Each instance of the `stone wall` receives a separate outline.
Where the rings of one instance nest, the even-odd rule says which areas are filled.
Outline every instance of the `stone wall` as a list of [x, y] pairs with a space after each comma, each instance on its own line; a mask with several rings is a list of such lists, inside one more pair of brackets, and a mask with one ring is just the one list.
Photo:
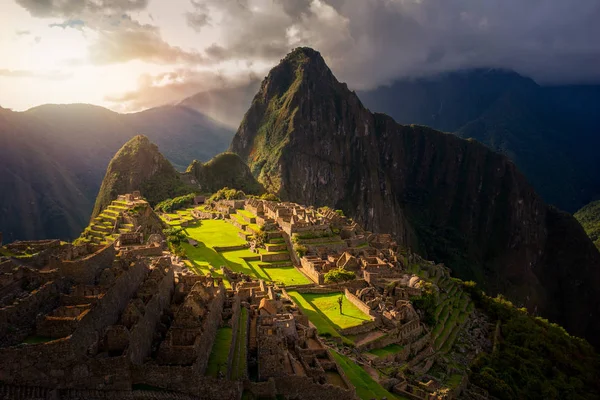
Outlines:
[[214, 249], [217, 252], [224, 252], [240, 250], [248, 248], [248, 245], [246, 244], [242, 245], [230, 246], [215, 246]]
[[365, 321], [361, 324], [356, 326], [343, 329], [340, 329], [338, 332], [344, 336], [355, 335], [361, 334], [375, 330], [377, 328], [377, 324], [376, 323], [372, 321], [368, 322], [369, 321]]
[[361, 300], [356, 296], [350, 292], [346, 287], [344, 290], [345, 297], [353, 304], [358, 308], [364, 313], [368, 315], [374, 321], [378, 316], [374, 311]]
[[145, 358], [149, 355], [156, 326], [160, 319], [162, 311], [169, 305], [174, 288], [174, 270], [171, 268], [165, 275], [158, 288], [158, 290], [148, 302], [145, 307], [144, 314], [133, 328], [130, 335], [129, 346], [127, 351], [127, 355], [132, 363], [137, 364], [142, 364]]
[[238, 335], [241, 313], [241, 298], [236, 294], [232, 305], [233, 312], [231, 320], [232, 322], [232, 336], [231, 345], [228, 356], [227, 365], [227, 378], [230, 379], [234, 360], [235, 350], [237, 346]]
[[290, 254], [287, 252], [283, 253], [272, 253], [262, 254], [260, 255], [262, 263], [263, 262], [270, 262], [281, 261], [285, 261], [290, 259]]
[[94, 284], [97, 276], [102, 269], [111, 267], [114, 257], [115, 259], [116, 251], [113, 243], [86, 257], [80, 259], [69, 261], [53, 260], [50, 264], [50, 269], [58, 268], [60, 275], [81, 284]]
[[53, 308], [58, 305], [59, 295], [58, 285], [54, 282], [47, 282], [37, 289], [31, 292], [27, 297], [16, 300], [13, 304], [0, 308], [0, 342], [8, 332], [9, 329], [13, 329], [17, 326], [21, 326], [35, 320], [35, 316], [44, 306]]
[[221, 323], [221, 319], [224, 302], [226, 295], [226, 290], [222, 283], [221, 283], [216, 291], [215, 296], [210, 303], [208, 312], [203, 322], [201, 340], [196, 353], [198, 357], [194, 366], [197, 373], [204, 376], [206, 370], [211, 351], [213, 346], [217, 331]]
[[198, 399], [203, 400], [219, 400], [226, 399], [236, 400], [240, 399], [243, 391], [242, 383], [238, 381], [224, 381], [202, 376], [198, 376], [193, 367], [171, 366], [160, 366], [153, 364], [145, 364], [141, 366], [134, 366], [132, 369], [132, 380], [134, 384], [142, 384], [185, 393], [193, 395]]
[[290, 375], [289, 376], [274, 378], [276, 389], [278, 394], [290, 399], [315, 400], [338, 400], [342, 399], [351, 400], [358, 400], [353, 388], [346, 390], [340, 387], [328, 384], [323, 385], [316, 383], [311, 379], [306, 377]]
[[146, 257], [161, 256], [163, 253], [163, 248], [159, 243], [155, 243], [150, 245], [144, 246], [133, 246], [121, 248], [122, 253], [127, 257]]

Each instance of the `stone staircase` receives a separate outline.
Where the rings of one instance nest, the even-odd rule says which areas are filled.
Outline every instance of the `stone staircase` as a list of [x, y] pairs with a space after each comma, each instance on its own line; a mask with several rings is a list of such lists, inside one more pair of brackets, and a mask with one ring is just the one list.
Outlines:
[[88, 227], [84, 231], [80, 238], [81, 242], [99, 245], [106, 245], [116, 240], [119, 234], [132, 232], [134, 228], [133, 224], [126, 223], [122, 217], [124, 212], [131, 208], [126, 201], [114, 200], [102, 213], [93, 219]]

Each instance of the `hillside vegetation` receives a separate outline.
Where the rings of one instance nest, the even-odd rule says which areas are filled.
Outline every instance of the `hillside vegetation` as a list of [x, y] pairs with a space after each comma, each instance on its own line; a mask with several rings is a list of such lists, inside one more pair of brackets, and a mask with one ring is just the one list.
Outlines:
[[580, 223], [583, 227], [590, 238], [600, 250], [600, 199], [587, 205], [574, 214], [574, 216]]

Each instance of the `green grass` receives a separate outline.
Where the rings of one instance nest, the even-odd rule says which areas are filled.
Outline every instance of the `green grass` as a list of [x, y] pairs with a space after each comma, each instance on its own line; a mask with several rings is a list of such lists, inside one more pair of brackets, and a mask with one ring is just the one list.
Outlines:
[[357, 395], [363, 400], [378, 399], [385, 397], [388, 399], [404, 399], [403, 397], [399, 397], [392, 394], [386, 390], [368, 374], [365, 370], [348, 358], [332, 350], [332, 354], [338, 364], [343, 370], [350, 382], [355, 386]]
[[243, 209], [238, 209], [240, 210], [236, 210], [236, 213], [249, 218], [254, 218], [257, 216], [252, 213], [248, 211]]
[[364, 321], [370, 321], [369, 317], [363, 313], [344, 297], [342, 307], [344, 314], [340, 314], [337, 300], [341, 294], [336, 293], [328, 294], [301, 294], [296, 291], [287, 292], [302, 309], [304, 313], [316, 327], [319, 333], [336, 337], [342, 337], [338, 332], [339, 329], [343, 329], [359, 325]]
[[400, 345], [396, 344], [392, 344], [382, 348], [370, 350], [369, 353], [370, 353], [379, 357], [382, 357], [399, 353], [404, 347]]
[[247, 327], [248, 313], [246, 308], [242, 306], [240, 317], [236, 347], [234, 353], [232, 369], [232, 379], [239, 379], [245, 376], [245, 372], [247, 368], [246, 354], [245, 349], [247, 345]]
[[33, 335], [35, 336], [30, 336], [25, 339], [22, 343], [27, 344], [34, 344], [45, 343], [54, 340], [54, 339], [47, 337], [37, 336]]
[[325, 294], [301, 294], [304, 298], [328, 318], [334, 326], [339, 329], [343, 329], [353, 327], [359, 325], [364, 321], [371, 321], [370, 317], [364, 313], [343, 296], [342, 309], [342, 313], [340, 314], [338, 302], [340, 294], [336, 293], [329, 293]]
[[227, 361], [232, 339], [232, 328], [228, 327], [224, 327], [218, 329], [208, 363], [206, 373], [207, 376], [218, 377], [219, 370], [225, 377], [227, 373]]
[[[208, 266], [212, 265], [217, 271], [221, 265], [225, 265], [235, 272], [241, 272], [259, 279], [281, 283], [285, 285], [300, 285], [312, 283], [309, 279], [294, 267], [262, 268], [258, 265], [266, 263], [259, 261], [245, 261], [243, 257], [257, 256], [248, 249], [244, 249], [219, 253], [215, 251], [213, 247], [234, 246], [247, 243], [236, 234], [240, 231], [231, 224], [221, 220], [204, 220], [197, 226], [185, 228], [184, 232], [190, 237], [198, 242], [198, 247], [183, 242], [182, 246], [187, 256], [191, 261], [195, 270], [200, 273], [205, 274], [209, 272]], [[221, 276], [218, 274], [213, 274], [213, 276]]]
[[201, 220], [197, 226], [185, 228], [186, 234], [196, 240], [203, 243], [209, 247], [219, 247], [241, 245], [246, 243], [246, 241], [238, 236], [238, 228], [222, 220]]

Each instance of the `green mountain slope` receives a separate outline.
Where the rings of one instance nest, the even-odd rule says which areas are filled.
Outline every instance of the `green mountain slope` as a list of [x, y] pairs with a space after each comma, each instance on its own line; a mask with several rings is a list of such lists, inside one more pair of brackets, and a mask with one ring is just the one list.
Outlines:
[[575, 220], [547, 206], [509, 159], [472, 140], [466, 140], [425, 127], [400, 125], [386, 115], [372, 113], [363, 106], [357, 96], [335, 78], [318, 52], [307, 48], [299, 48], [290, 53], [265, 79], [229, 148], [241, 156], [261, 183], [284, 199], [306, 204], [325, 205], [340, 209], [373, 231], [393, 233], [400, 243], [418, 250], [427, 257], [448, 264], [460, 278], [477, 280], [489, 293], [503, 293], [516, 302], [564, 324], [569, 331], [599, 343], [595, 333], [600, 327], [600, 321], [589, 316], [598, 312], [600, 297], [595, 288], [600, 284], [600, 254]]
[[262, 194], [264, 189], [251, 173], [248, 167], [237, 154], [231, 153], [223, 153], [216, 156], [212, 159], [204, 164], [197, 160], [193, 161], [186, 170], [186, 175], [193, 180], [192, 184], [199, 185], [202, 192], [215, 192], [225, 187], [233, 188], [244, 191], [247, 194]]
[[152, 207], [161, 201], [193, 192], [195, 188], [186, 184], [182, 179], [180, 175], [171, 164], [159, 151], [157, 146], [150, 142], [148, 138], [142, 135], [138, 135], [131, 139], [118, 151], [109, 164], [94, 207], [92, 218], [98, 216], [118, 195], [140, 191]]
[[587, 234], [594, 243], [600, 250], [600, 200], [591, 203], [585, 206], [574, 214], [574, 216], [580, 223], [583, 227]]

